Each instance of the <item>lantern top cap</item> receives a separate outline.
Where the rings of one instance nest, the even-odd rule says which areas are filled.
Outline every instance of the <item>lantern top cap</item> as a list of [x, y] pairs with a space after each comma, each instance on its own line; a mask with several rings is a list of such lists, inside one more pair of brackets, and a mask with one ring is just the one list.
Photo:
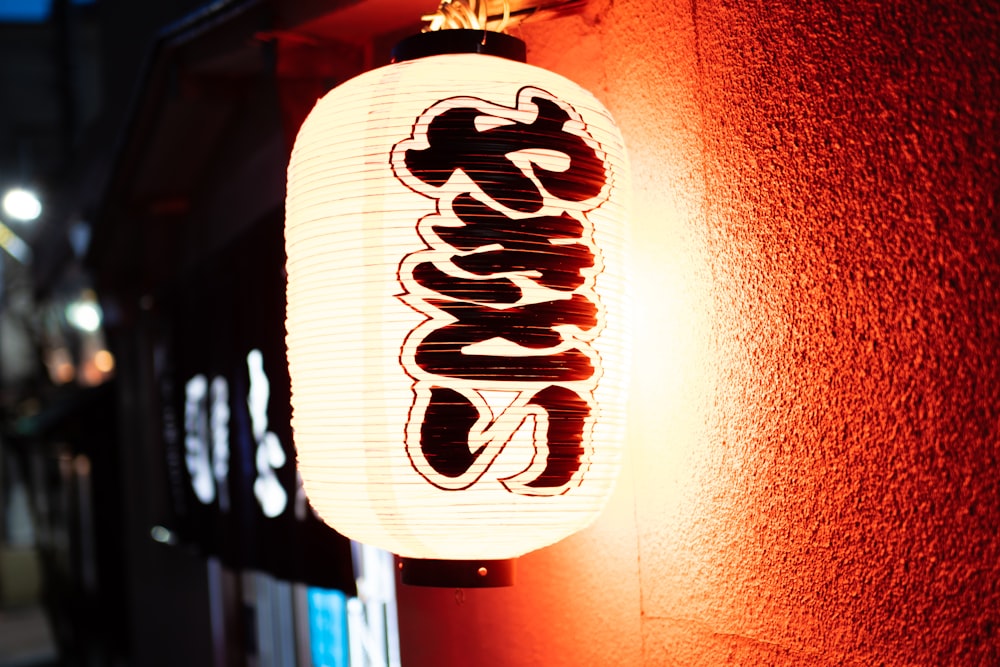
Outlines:
[[403, 39], [392, 49], [392, 62], [396, 63], [435, 55], [475, 53], [500, 57], [523, 63], [526, 62], [526, 46], [522, 40], [507, 34], [476, 29], [448, 29], [436, 31], [419, 33]]

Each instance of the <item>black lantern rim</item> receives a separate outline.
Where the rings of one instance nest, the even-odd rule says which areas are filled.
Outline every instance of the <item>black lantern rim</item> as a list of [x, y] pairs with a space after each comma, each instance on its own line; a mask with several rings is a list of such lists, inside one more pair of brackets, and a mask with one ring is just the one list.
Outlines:
[[526, 46], [522, 40], [507, 34], [483, 30], [465, 29], [447, 29], [415, 34], [400, 41], [392, 50], [392, 62], [397, 63], [437, 55], [475, 53], [495, 56], [523, 63], [526, 63]]

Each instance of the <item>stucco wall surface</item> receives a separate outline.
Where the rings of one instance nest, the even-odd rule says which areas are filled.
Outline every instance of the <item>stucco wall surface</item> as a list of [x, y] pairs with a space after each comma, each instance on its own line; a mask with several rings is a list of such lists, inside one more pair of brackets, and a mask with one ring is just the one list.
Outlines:
[[998, 132], [1000, 10], [995, 2], [646, 2], [592, 1], [581, 15], [522, 28], [532, 63], [560, 72], [594, 92], [618, 118], [633, 165], [634, 361], [626, 469], [607, 513], [588, 531], [521, 559], [518, 586], [498, 591], [400, 590], [403, 657], [406, 665], [1000, 665], [1000, 497], [997, 467], [1000, 450], [1000, 251]]

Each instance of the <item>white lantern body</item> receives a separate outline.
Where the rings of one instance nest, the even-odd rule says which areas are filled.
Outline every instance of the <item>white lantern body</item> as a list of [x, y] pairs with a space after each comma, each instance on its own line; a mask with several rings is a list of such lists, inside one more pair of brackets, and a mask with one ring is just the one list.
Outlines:
[[624, 442], [626, 162], [622, 140], [608, 112], [591, 94], [559, 75], [519, 62], [481, 54], [447, 54], [396, 63], [361, 75], [334, 89], [317, 103], [297, 136], [288, 171], [286, 239], [288, 281], [287, 336], [295, 441], [304, 488], [315, 511], [332, 527], [348, 537], [413, 559], [507, 559], [553, 543], [591, 524], [608, 499], [618, 472]]

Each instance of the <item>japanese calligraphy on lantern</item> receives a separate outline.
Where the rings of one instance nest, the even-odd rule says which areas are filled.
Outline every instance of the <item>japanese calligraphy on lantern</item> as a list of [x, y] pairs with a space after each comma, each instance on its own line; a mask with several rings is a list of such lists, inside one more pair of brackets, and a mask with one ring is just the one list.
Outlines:
[[437, 202], [436, 212], [414, 222], [424, 246], [400, 259], [399, 272], [403, 303], [427, 317], [401, 343], [400, 363], [413, 381], [413, 401], [406, 430], [406, 449], [413, 466], [429, 482], [442, 489], [461, 490], [476, 484], [515, 436], [528, 437], [532, 445], [519, 473], [499, 480], [508, 491], [522, 495], [548, 496], [561, 494], [581, 482], [592, 453], [591, 435], [597, 410], [593, 393], [601, 376], [601, 358], [591, 344], [604, 327], [603, 307], [593, 285], [603, 266], [587, 214], [607, 200], [609, 186], [605, 154], [571, 105], [534, 86], [520, 89], [513, 108], [472, 97], [453, 97], [437, 102], [416, 119], [411, 136], [394, 145], [391, 160], [395, 176], [410, 189]]

